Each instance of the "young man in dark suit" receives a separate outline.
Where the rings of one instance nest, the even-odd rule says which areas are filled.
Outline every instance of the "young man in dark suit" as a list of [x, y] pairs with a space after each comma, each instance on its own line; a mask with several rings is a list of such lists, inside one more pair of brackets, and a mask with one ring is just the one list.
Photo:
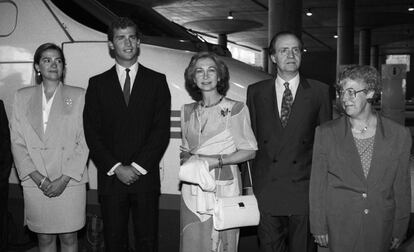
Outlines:
[[7, 243], [8, 239], [7, 234], [7, 227], [8, 219], [7, 221], [8, 211], [8, 181], [10, 173], [12, 162], [9, 124], [4, 106], [3, 101], [0, 100], [0, 251], [7, 251]]
[[132, 217], [135, 241], [135, 251], [157, 251], [158, 205], [158, 201], [160, 190], [159, 163], [169, 142], [170, 128], [170, 115], [171, 99], [165, 75], [153, 71], [138, 63], [138, 59], [140, 47], [140, 35], [137, 25], [128, 18], [119, 18], [112, 23], [108, 30], [109, 47], [115, 58], [116, 64], [106, 72], [90, 78], [85, 100], [84, 119], [85, 136], [90, 150], [90, 155], [98, 170], [98, 191], [104, 225], [104, 236], [106, 251], [128, 251], [128, 221], [130, 211]]
[[299, 72], [302, 53], [302, 43], [299, 37], [291, 32], [282, 32], [275, 35], [271, 41], [269, 48], [270, 57], [277, 68], [277, 77], [273, 79], [262, 81], [249, 86], [247, 93], [247, 103], [250, 112], [252, 127], [258, 143], [258, 150], [253, 163], [253, 181], [254, 191], [258, 200], [261, 218], [258, 230], [258, 235], [260, 243], [260, 251], [265, 252], [287, 251], [292, 252], [303, 252], [315, 250], [315, 244], [309, 232], [309, 185], [314, 135], [316, 126], [331, 119], [331, 105], [328, 86], [314, 80], [305, 79]]

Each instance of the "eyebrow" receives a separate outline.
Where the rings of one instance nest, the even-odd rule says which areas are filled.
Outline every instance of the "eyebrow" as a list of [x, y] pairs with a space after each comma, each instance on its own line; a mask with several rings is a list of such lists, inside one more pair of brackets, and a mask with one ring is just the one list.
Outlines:
[[[41, 59], [52, 59], [53, 57], [48, 56], [44, 56], [44, 58], [42, 55]], [[60, 56], [58, 57], [54, 58], [56, 59], [62, 59], [62, 57]]]
[[[217, 69], [217, 67], [215, 66], [210, 66], [207, 68], [212, 68]], [[194, 69], [203, 69], [203, 67], [197, 67]]]
[[132, 35], [126, 34], [119, 34], [121, 35], [117, 35], [113, 36], [116, 38], [131, 37], [136, 37], [137, 39], [137, 34], [130, 34]]

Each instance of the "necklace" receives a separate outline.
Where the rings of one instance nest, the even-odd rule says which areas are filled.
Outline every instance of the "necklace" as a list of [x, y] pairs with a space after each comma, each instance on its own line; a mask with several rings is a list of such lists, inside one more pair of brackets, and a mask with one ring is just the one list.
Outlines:
[[201, 107], [205, 108], [209, 108], [217, 105], [223, 100], [224, 96], [221, 96], [219, 100], [218, 101], [214, 103], [209, 105], [205, 105], [203, 101], [201, 99], [200, 103]]
[[352, 131], [356, 133], [361, 134], [365, 133], [368, 129], [368, 125], [359, 130], [354, 128], [355, 127], [352, 127]]
[[351, 130], [356, 133], [358, 134], [362, 134], [365, 133], [368, 129], [370, 122], [371, 121], [369, 117], [368, 120], [366, 122], [364, 127], [360, 129], [356, 129], [352, 124], [351, 122]]

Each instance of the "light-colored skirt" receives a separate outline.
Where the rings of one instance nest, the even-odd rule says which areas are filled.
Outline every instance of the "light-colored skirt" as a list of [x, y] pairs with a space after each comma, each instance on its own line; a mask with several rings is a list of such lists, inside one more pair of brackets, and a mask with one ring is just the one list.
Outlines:
[[238, 248], [239, 236], [239, 229], [237, 228], [218, 232], [219, 238], [218, 236], [219, 243], [217, 249], [212, 247], [212, 242], [213, 218], [210, 218], [202, 223], [187, 207], [181, 197], [181, 222], [180, 245], [180, 252], [213, 252], [237, 252]]
[[[218, 231], [217, 244], [213, 242], [212, 236], [214, 228], [213, 227], [213, 219], [211, 216], [207, 219], [203, 221], [188, 207], [183, 197], [189, 197], [188, 193], [184, 193], [191, 185], [183, 182], [182, 187], [182, 191], [180, 209], [180, 252], [225, 252], [237, 252], [238, 248], [239, 236], [240, 229], [236, 228], [222, 231]], [[236, 186], [231, 190], [227, 191], [229, 186], [217, 186], [216, 196], [231, 196], [240, 195], [241, 182], [240, 173], [237, 166], [233, 165], [231, 168], [233, 176], [233, 183], [231, 187]]]
[[25, 218], [24, 222], [32, 232], [49, 234], [74, 232], [82, 228], [85, 224], [86, 202], [86, 184], [80, 184], [82, 185], [70, 186], [67, 187], [60, 196], [50, 198], [44, 195], [40, 189], [36, 187], [23, 187], [24, 205]]

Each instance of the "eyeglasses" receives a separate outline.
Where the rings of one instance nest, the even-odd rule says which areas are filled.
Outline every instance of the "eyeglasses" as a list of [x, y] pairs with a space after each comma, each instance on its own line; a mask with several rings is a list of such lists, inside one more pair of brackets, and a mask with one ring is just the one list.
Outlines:
[[288, 48], [283, 48], [278, 51], [278, 53], [284, 56], [288, 56], [291, 52], [293, 55], [297, 55], [301, 54], [301, 49], [297, 47], [295, 47], [290, 49]]
[[343, 98], [345, 95], [350, 98], [355, 99], [357, 94], [361, 92], [365, 92], [369, 91], [366, 89], [362, 89], [357, 91], [352, 88], [347, 88], [349, 89], [342, 90], [338, 90], [338, 93], [339, 97]]

